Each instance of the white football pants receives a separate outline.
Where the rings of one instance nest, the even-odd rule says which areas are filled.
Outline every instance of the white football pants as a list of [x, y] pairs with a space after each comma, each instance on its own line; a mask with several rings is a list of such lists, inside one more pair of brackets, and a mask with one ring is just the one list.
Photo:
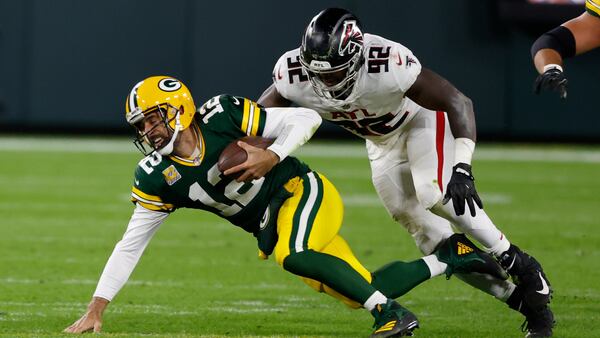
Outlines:
[[[412, 236], [421, 252], [426, 255], [431, 254], [440, 242], [453, 234], [452, 224], [462, 232], [470, 235], [492, 253], [499, 254], [507, 250], [510, 244], [506, 238], [496, 227], [484, 211], [476, 206], [477, 215], [472, 218], [467, 205], [464, 215], [456, 216], [451, 201], [445, 205], [441, 204], [446, 186], [450, 179], [454, 162], [454, 138], [450, 130], [446, 114], [429, 110], [415, 105], [418, 109], [414, 117], [402, 128], [402, 132], [382, 142], [366, 141], [367, 150], [370, 161], [373, 183], [379, 196], [388, 212], [394, 219], [405, 227]], [[515, 288], [513, 283], [478, 274], [471, 274], [467, 276], [458, 276], [464, 281], [502, 300], [506, 300]]]

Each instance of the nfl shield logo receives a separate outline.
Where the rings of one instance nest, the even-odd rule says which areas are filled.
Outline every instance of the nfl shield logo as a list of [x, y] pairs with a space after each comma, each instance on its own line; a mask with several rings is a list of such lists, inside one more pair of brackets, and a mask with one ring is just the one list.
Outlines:
[[174, 166], [175, 165], [171, 165], [162, 172], [166, 182], [170, 186], [177, 182], [181, 177], [181, 176]]

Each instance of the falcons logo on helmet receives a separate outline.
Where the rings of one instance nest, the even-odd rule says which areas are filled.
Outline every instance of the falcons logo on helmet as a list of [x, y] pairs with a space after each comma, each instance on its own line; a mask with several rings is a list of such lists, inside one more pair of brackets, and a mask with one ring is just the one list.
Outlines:
[[355, 52], [357, 48], [361, 49], [363, 42], [363, 36], [361, 31], [357, 25], [355, 20], [349, 20], [344, 22], [342, 39], [341, 39], [338, 52], [340, 56], [344, 56], [346, 53], [351, 54]]

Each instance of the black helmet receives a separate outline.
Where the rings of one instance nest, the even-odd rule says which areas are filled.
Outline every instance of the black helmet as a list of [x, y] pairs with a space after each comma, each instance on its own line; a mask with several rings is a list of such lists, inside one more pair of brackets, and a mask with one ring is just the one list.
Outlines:
[[358, 18], [345, 9], [335, 8], [329, 8], [322, 11], [312, 19], [305, 31], [300, 50], [300, 61], [303, 67], [307, 72], [314, 89], [317, 94], [323, 97], [337, 99], [343, 99], [349, 95], [356, 79], [357, 73], [363, 61], [362, 51], [363, 47], [363, 36]]

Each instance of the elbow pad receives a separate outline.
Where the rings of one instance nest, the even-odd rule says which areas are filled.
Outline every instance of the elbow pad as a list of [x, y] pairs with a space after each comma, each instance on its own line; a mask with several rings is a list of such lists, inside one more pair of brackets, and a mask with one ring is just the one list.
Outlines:
[[531, 48], [531, 55], [533, 59], [540, 49], [552, 49], [558, 52], [563, 59], [574, 56], [576, 52], [576, 43], [575, 38], [572, 33], [567, 27], [559, 26], [545, 33], [535, 41]]

